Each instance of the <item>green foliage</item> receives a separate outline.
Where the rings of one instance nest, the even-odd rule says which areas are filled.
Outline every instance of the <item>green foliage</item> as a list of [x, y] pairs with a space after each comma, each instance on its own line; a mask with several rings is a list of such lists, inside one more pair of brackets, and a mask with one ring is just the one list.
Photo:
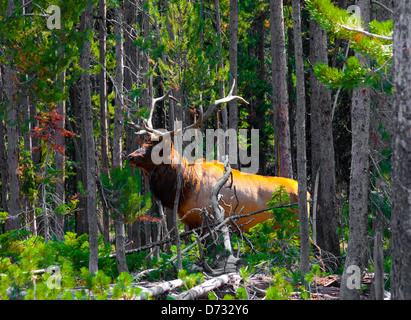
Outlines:
[[168, 26], [155, 29], [155, 33], [151, 34], [149, 39], [138, 37], [134, 44], [144, 51], [149, 51], [151, 59], [151, 64], [157, 66], [152, 68], [145, 76], [152, 75], [156, 78], [162, 78], [166, 90], [177, 89], [185, 93], [187, 101], [180, 105], [187, 105], [194, 106], [201, 103], [200, 94], [213, 100], [217, 97], [218, 90], [217, 83], [227, 78], [228, 65], [223, 71], [218, 66], [220, 54], [218, 48], [218, 41], [212, 19], [206, 14], [202, 19], [202, 9], [200, 3], [185, 0], [181, 1], [168, 1], [168, 8], [167, 12], [161, 12], [157, 6], [150, 2], [147, 3], [149, 11], [158, 26]]
[[0, 212], [0, 223], [4, 223], [6, 220], [8, 216], [8, 212]]
[[291, 275], [289, 271], [285, 269], [276, 269], [274, 272], [273, 284], [267, 289], [266, 296], [266, 300], [284, 300], [288, 299], [293, 291], [293, 288], [288, 279]]
[[365, 31], [365, 27], [359, 15], [347, 13], [347, 10], [340, 9], [333, 4], [331, 0], [306, 0], [306, 6], [310, 13], [311, 17], [315, 19], [321, 26], [327, 30], [329, 36], [333, 38], [343, 38], [350, 41], [350, 47], [355, 51], [372, 59], [373, 61], [373, 69], [361, 65], [356, 57], [350, 57], [346, 62], [346, 70], [342, 71], [323, 64], [318, 64], [313, 68], [319, 80], [329, 87], [335, 89], [341, 86], [346, 89], [350, 89], [360, 86], [369, 86], [374, 83], [379, 84], [381, 75], [385, 73], [390, 66], [393, 54], [392, 37], [393, 24], [392, 21], [381, 22], [375, 21], [370, 22], [369, 27], [370, 32]]
[[141, 195], [141, 179], [136, 170], [134, 176], [131, 172], [131, 167], [127, 164], [123, 169], [119, 168], [115, 168], [110, 171], [110, 175], [102, 174], [102, 182], [106, 199], [109, 206], [115, 212], [114, 217], [116, 219], [120, 211], [125, 217], [125, 222], [130, 223], [134, 222], [139, 217], [145, 214], [151, 208], [151, 195], [148, 193], [144, 195]]
[[178, 278], [184, 281], [186, 290], [188, 290], [201, 283], [202, 281], [203, 283], [203, 274], [201, 273], [189, 273], [187, 269], [183, 269], [178, 272]]
[[361, 85], [368, 85], [364, 80], [371, 71], [368, 67], [362, 66], [359, 61], [356, 57], [352, 56], [347, 59], [346, 63], [346, 67], [345, 71], [340, 70], [336, 68], [329, 67], [323, 63], [319, 63], [314, 66], [314, 71], [319, 81], [325, 84], [330, 88], [334, 89], [338, 89], [342, 85], [347, 89], [352, 89]]
[[[18, 234], [7, 233], [0, 236], [0, 300], [11, 299], [42, 300], [54, 300], [58, 299], [67, 300], [88, 300], [129, 299], [138, 294], [141, 290], [133, 285], [134, 280], [129, 273], [123, 273], [114, 277], [115, 259], [108, 257], [108, 251], [112, 253], [100, 239], [99, 258], [99, 271], [93, 276], [89, 274], [88, 265], [88, 238], [86, 234], [79, 237], [72, 233], [67, 233], [64, 242], [52, 241], [45, 242], [40, 236], [22, 240]], [[53, 274], [46, 269], [53, 265], [59, 266], [57, 273]], [[113, 295], [109, 296], [109, 287], [113, 282], [114, 278]], [[56, 274], [58, 278], [58, 287], [55, 281]], [[42, 268], [47, 270], [41, 274]], [[82, 289], [72, 290], [77, 287]], [[41, 270], [37, 274], [35, 270]]]
[[[299, 226], [297, 213], [290, 207], [272, 209], [271, 211], [273, 218], [258, 224], [252, 228], [250, 233], [246, 235], [253, 245], [254, 250], [258, 252], [245, 258], [248, 262], [257, 263], [266, 260], [270, 260], [276, 264], [285, 264], [289, 265], [298, 261], [299, 253]], [[281, 187], [273, 193], [272, 200], [266, 205], [270, 207], [284, 205], [290, 203], [290, 198], [284, 187]], [[251, 248], [246, 247], [246, 253], [251, 253]]]
[[133, 287], [132, 285], [133, 279], [131, 275], [125, 272], [122, 272], [117, 279], [116, 283], [113, 289], [113, 299], [121, 299], [128, 300], [132, 298], [133, 296], [138, 295], [141, 291], [142, 289], [137, 287]]
[[55, 77], [65, 70], [78, 58], [84, 37], [88, 36], [77, 31], [80, 15], [86, 5], [85, 1], [76, 0], [68, 2], [54, 2], [60, 6], [61, 11], [64, 15], [64, 21], [60, 29], [49, 30], [47, 26], [47, 21], [44, 17], [44, 12], [51, 3], [45, 0], [36, 1], [36, 5], [32, 6], [32, 15], [23, 15], [23, 10], [19, 2], [14, 2], [15, 8], [10, 15], [6, 14], [9, 1], [0, 0], [0, 46], [2, 53], [0, 57], [0, 63], [4, 65], [10, 65], [16, 70], [18, 79], [25, 84], [38, 102], [46, 104], [55, 104], [67, 98], [67, 91], [62, 90], [64, 85]]

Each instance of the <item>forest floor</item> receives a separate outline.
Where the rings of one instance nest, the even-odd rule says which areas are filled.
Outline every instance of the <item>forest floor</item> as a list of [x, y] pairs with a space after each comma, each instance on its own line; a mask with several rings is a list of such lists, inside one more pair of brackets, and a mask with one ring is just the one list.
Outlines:
[[[182, 294], [173, 292], [179, 287], [170, 288], [172, 289], [155, 297], [155, 299], [172, 298], [179, 300], [181, 299], [186, 300], [190, 299], [203, 300], [208, 300], [211, 292], [217, 300], [221, 300], [229, 294], [235, 299], [238, 288], [241, 287], [245, 288], [247, 300], [262, 300], [266, 299], [267, 289], [272, 286], [273, 280], [272, 276], [260, 274], [250, 275], [245, 284], [240, 276], [232, 273], [232, 277], [225, 275], [220, 277], [210, 278], [203, 283], [192, 289], [190, 295], [186, 292]], [[320, 276], [316, 275], [312, 284], [306, 290], [310, 292], [309, 300], [339, 300], [340, 283], [341, 275], [335, 275]], [[367, 300], [372, 298], [372, 294], [371, 289], [373, 281], [373, 274], [366, 274], [362, 283], [364, 289], [361, 295], [361, 300]], [[150, 291], [163, 286], [166, 282], [143, 282], [135, 284], [141, 288], [146, 288]], [[286, 299], [291, 300], [302, 300], [301, 291], [295, 291]], [[221, 280], [224, 276], [226, 280]]]

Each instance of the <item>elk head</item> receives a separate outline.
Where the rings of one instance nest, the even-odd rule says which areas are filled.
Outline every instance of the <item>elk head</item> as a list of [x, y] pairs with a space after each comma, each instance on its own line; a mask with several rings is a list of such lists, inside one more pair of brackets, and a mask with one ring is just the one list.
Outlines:
[[170, 147], [164, 149], [170, 154], [167, 154], [171, 161], [174, 156], [178, 155], [174, 149], [172, 139], [175, 135], [183, 133], [187, 130], [198, 128], [210, 115], [218, 105], [235, 100], [240, 100], [243, 102], [249, 104], [241, 97], [232, 95], [235, 84], [235, 80], [234, 79], [232, 87], [228, 95], [224, 98], [216, 100], [214, 104], [208, 107], [206, 113], [203, 114], [202, 106], [199, 107], [199, 113], [196, 122], [182, 129], [178, 128], [172, 131], [168, 131], [155, 129], [153, 127], [152, 119], [156, 103], [164, 100], [168, 98], [178, 102], [175, 98], [171, 96], [169, 91], [163, 96], [158, 98], [152, 99], [151, 104], [150, 114], [148, 119], [143, 121], [142, 127], [132, 123], [131, 124], [141, 130], [135, 133], [138, 135], [143, 135], [149, 138], [145, 140], [138, 139], [137, 141], [141, 147], [126, 157], [127, 158], [131, 166], [139, 167], [145, 170], [149, 170], [153, 168], [157, 165], [155, 161], [153, 162], [152, 151], [158, 143], [166, 141], [165, 145]]
[[193, 124], [182, 129], [177, 128], [173, 131], [157, 130], [153, 128], [152, 121], [152, 116], [156, 101], [157, 102], [163, 100], [168, 96], [171, 99], [178, 101], [168, 93], [162, 97], [152, 100], [152, 102], [149, 119], [143, 121], [143, 129], [135, 134], [148, 136], [148, 140], [138, 139], [136, 140], [141, 147], [126, 157], [130, 165], [135, 167], [139, 167], [146, 170], [152, 169], [157, 165], [156, 161], [153, 161], [153, 150], [159, 143], [163, 142], [163, 146], [162, 151], [166, 153], [167, 158], [172, 162], [172, 158], [177, 155], [174, 149], [173, 140], [172, 142], [174, 136], [189, 129], [194, 129], [199, 127], [203, 121], [203, 111], [201, 105], [199, 108], [199, 115], [197, 121]]

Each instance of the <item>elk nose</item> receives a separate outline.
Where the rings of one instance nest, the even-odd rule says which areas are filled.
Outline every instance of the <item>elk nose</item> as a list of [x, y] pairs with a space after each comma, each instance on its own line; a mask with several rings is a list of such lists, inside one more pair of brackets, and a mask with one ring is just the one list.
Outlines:
[[128, 159], [129, 162], [133, 162], [135, 159], [136, 158], [132, 155], [128, 155], [127, 159]]

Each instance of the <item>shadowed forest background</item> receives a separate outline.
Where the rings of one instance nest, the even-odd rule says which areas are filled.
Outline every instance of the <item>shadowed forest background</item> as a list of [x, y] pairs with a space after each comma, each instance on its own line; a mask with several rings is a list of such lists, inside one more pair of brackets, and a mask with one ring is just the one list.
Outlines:
[[[178, 120], [186, 127], [196, 121], [199, 105], [206, 110], [213, 102], [226, 96], [235, 81], [233, 93], [247, 100], [248, 104], [233, 101], [218, 107], [202, 125], [200, 129], [259, 129], [259, 175], [284, 177], [298, 180], [299, 188], [311, 193], [309, 225], [300, 227], [287, 208], [272, 209], [273, 216], [282, 226], [274, 229], [272, 220], [257, 226], [251, 234], [231, 233], [232, 249], [249, 264], [239, 270], [241, 285], [224, 297], [239, 299], [340, 298], [344, 299], [385, 298], [411, 299], [411, 290], [405, 280], [411, 273], [410, 266], [404, 263], [411, 255], [410, 222], [410, 137], [410, 59], [404, 52], [411, 48], [410, 32], [411, 10], [407, 1], [369, 0], [310, 0], [304, 1], [214, 0], [130, 0], [58, 1], [0, 0], [0, 299], [43, 299], [132, 298], [141, 295], [140, 280], [167, 281], [178, 278], [186, 284], [180, 293], [206, 280], [195, 264], [204, 252], [193, 245], [201, 234], [192, 233], [151, 195], [148, 182], [139, 169], [130, 167], [126, 156], [139, 148], [136, 126], [149, 117], [152, 99], [168, 94], [175, 98], [159, 102], [153, 116], [154, 128], [174, 129]], [[314, 294], [314, 284], [319, 285], [321, 278], [338, 284], [339, 293]], [[47, 280], [54, 276], [46, 268], [59, 265], [60, 288], [49, 289]], [[280, 190], [268, 207], [279, 206], [290, 201]], [[258, 291], [249, 286], [260, 273], [266, 283]], [[354, 278], [350, 266], [356, 266], [363, 282], [358, 288]], [[223, 299], [224, 295], [209, 291], [207, 299]], [[310, 235], [310, 243], [299, 236], [303, 229]], [[164, 185], [164, 193], [177, 186]], [[239, 169], [242, 163], [233, 163], [230, 167]], [[215, 150], [215, 159], [222, 160]], [[211, 249], [204, 254], [213, 256]]]

